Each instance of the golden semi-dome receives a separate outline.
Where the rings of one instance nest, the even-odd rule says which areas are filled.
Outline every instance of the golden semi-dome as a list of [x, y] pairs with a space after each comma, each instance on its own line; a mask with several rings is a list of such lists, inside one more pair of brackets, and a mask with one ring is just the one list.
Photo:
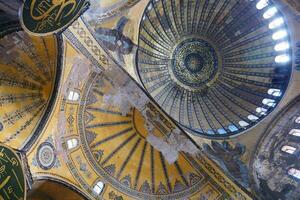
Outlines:
[[[190, 155], [184, 153], [180, 153], [175, 163], [169, 163], [160, 151], [153, 147], [147, 140], [148, 132], [145, 127], [145, 121], [142, 113], [133, 107], [127, 115], [122, 115], [120, 107], [114, 106], [107, 106], [104, 102], [104, 95], [109, 93], [115, 86], [109, 79], [102, 75], [95, 75], [90, 78], [86, 85], [79, 110], [78, 123], [80, 134], [80, 141], [86, 154], [87, 158], [99, 175], [106, 181], [126, 194], [143, 199], [149, 199], [154, 197], [175, 199], [180, 198], [187, 197], [198, 191], [202, 184], [203, 178], [202, 172], [198, 170]], [[154, 134], [161, 137], [163, 135], [156, 126], [154, 130]]]
[[0, 141], [15, 148], [23, 148], [32, 137], [36, 137], [39, 130], [39, 125], [44, 122], [46, 116], [49, 111], [47, 111], [53, 92], [57, 75], [57, 58], [58, 54], [57, 45], [57, 41], [54, 36], [42, 37], [33, 37], [22, 31], [7, 35], [0, 39], [1, 52], [0, 69]]

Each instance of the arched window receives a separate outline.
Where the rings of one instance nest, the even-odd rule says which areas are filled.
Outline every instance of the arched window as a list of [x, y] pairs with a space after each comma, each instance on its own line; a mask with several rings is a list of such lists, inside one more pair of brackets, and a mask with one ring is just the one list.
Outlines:
[[224, 128], [219, 128], [221, 129], [218, 129], [218, 133], [221, 134], [226, 134], [227, 133], [226, 130], [222, 129]]
[[249, 125], [250, 124], [244, 121], [239, 121], [239, 125], [243, 127], [245, 127]]
[[288, 170], [288, 174], [298, 179], [300, 179], [300, 170], [293, 168], [292, 168]]
[[239, 129], [234, 125], [229, 125], [228, 128], [231, 132], [237, 131]]
[[281, 96], [282, 93], [280, 89], [276, 89], [272, 88], [268, 90], [268, 94], [271, 95], [278, 97]]
[[256, 112], [262, 115], [265, 115], [267, 111], [267, 109], [259, 107], [257, 109], [256, 107]]
[[287, 36], [288, 34], [286, 30], [282, 29], [283, 30], [280, 30], [276, 32], [272, 35], [272, 39], [274, 40], [278, 40], [283, 38]]
[[254, 121], [258, 120], [258, 117], [254, 115], [248, 115], [248, 117], [247, 118], [252, 121]]
[[71, 101], [78, 101], [80, 96], [80, 94], [79, 93], [74, 91], [70, 91], [68, 95], [67, 99]]
[[271, 99], [264, 98], [266, 99], [263, 99], [262, 103], [270, 107], [274, 107], [276, 105], [275, 100]]
[[278, 17], [280, 18], [277, 18], [270, 22], [269, 27], [269, 29], [274, 29], [280, 26], [284, 23], [284, 21], [282, 17]]
[[288, 133], [291, 135], [300, 137], [300, 129], [293, 129]]
[[295, 121], [295, 123], [296, 123], [300, 124], [300, 117], [297, 117]]
[[256, 4], [256, 8], [259, 10], [263, 9], [264, 8], [268, 5], [268, 0], [261, 0]]
[[271, 18], [272, 17], [276, 14], [278, 10], [277, 11], [276, 7], [272, 7], [268, 9], [263, 15], [264, 18], [267, 19]]
[[289, 56], [285, 54], [282, 54], [275, 57], [275, 62], [278, 63], [285, 63], [290, 61], [290, 57]]
[[104, 187], [104, 183], [100, 181], [98, 181], [93, 188], [93, 191], [98, 195], [102, 192]]
[[78, 140], [74, 138], [72, 139], [67, 140], [67, 145], [68, 149], [72, 149], [76, 147], [77, 147], [78, 143]]
[[294, 153], [296, 150], [296, 148], [288, 145], [283, 145], [285, 146], [282, 146], [281, 150], [286, 153], [293, 154], [294, 154]]
[[284, 42], [281, 42], [275, 45], [274, 50], [277, 51], [283, 51], [289, 49], [290, 47], [289, 43], [286, 41], [282, 41]]

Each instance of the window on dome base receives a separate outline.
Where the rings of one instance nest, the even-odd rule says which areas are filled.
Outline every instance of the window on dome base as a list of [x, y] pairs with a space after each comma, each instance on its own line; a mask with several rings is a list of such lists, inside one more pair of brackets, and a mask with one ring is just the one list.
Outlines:
[[228, 128], [231, 132], [239, 131], [238, 130], [238, 128], [237, 127], [233, 125], [229, 125]]
[[222, 127], [221, 129], [218, 129], [218, 133], [221, 134], [226, 134], [227, 133], [226, 130], [225, 131]]
[[252, 121], [255, 121], [259, 119], [257, 116], [253, 115], [248, 115], [248, 117], [247, 118]]
[[287, 37], [288, 34], [286, 30], [280, 30], [278, 31], [274, 33], [273, 32], [272, 38], [273, 40], [277, 40]]
[[290, 48], [290, 46], [288, 42], [284, 41], [285, 42], [281, 42], [275, 45], [274, 50], [277, 51], [282, 51], [286, 50]]
[[272, 88], [268, 90], [268, 94], [271, 95], [275, 96], [276, 97], [282, 96], [281, 95], [282, 93], [280, 89], [274, 89]]
[[260, 114], [261, 115], [265, 115], [267, 111], [267, 109], [259, 107], [257, 109], [256, 107], [256, 112]]
[[[300, 129], [292, 129], [289, 133], [289, 135], [291, 135], [295, 136], [300, 137]], [[298, 119], [298, 118], [297, 117], [297, 119]], [[297, 122], [296, 121], [296, 123], [297, 123]]]
[[[300, 124], [300, 117], [297, 117], [295, 121], [295, 123]], [[299, 131], [300, 133], [300, 130]]]
[[242, 127], [245, 127], [249, 125], [250, 124], [244, 121], [239, 121], [239, 125]]
[[277, 18], [270, 22], [269, 27], [269, 29], [274, 29], [281, 26], [282, 24], [283, 26], [284, 21], [282, 17], [278, 17], [280, 18]]
[[281, 149], [281, 151], [282, 151], [289, 154], [294, 154], [294, 153], [296, 150], [296, 148], [288, 145], [284, 145]]
[[277, 11], [276, 7], [272, 7], [268, 9], [263, 15], [264, 18], [267, 19], [268, 19], [274, 16], [277, 12]]
[[288, 174], [298, 179], [300, 179], [300, 170], [293, 168], [292, 168], [288, 170]]
[[276, 100], [270, 99], [265, 98], [265, 100], [264, 98], [262, 102], [265, 106], [266, 105], [270, 107], [274, 107], [276, 105], [275, 101]]
[[286, 54], [281, 54], [283, 55], [279, 55], [275, 57], [275, 62], [278, 63], [286, 63], [290, 61], [290, 57]]
[[264, 8], [268, 5], [269, 1], [267, 0], [261, 0], [256, 4], [256, 8], [259, 10], [263, 9]]

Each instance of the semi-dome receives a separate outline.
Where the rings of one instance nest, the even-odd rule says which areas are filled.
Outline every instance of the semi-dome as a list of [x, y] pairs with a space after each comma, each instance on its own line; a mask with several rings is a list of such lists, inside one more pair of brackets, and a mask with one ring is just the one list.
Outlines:
[[[155, 198], [166, 199], [184, 199], [196, 192], [203, 185], [202, 171], [198, 171], [195, 159], [191, 159], [187, 154], [180, 152], [175, 163], [171, 163], [163, 156], [162, 152], [152, 146], [149, 141], [148, 132], [144, 125], [145, 119], [142, 113], [134, 107], [126, 115], [122, 114], [122, 108], [119, 106], [110, 106], [105, 103], [106, 95], [117, 87], [109, 78], [103, 75], [99, 75], [93, 74], [87, 82], [82, 96], [78, 113], [78, 125], [80, 136], [80, 141], [86, 154], [85, 156], [92, 165], [95, 171], [107, 182], [124, 193], [139, 199], [151, 199]], [[160, 129], [159, 126], [153, 129], [153, 134], [158, 137], [162, 138], [164, 128]], [[171, 155], [170, 149], [166, 148]], [[149, 111], [148, 114], [152, 115]]]
[[139, 45], [137, 55], [137, 71], [142, 83], [146, 89], [164, 110], [189, 132], [198, 135], [221, 138], [237, 134], [253, 126], [270, 113], [276, 106], [282, 97], [287, 87], [291, 72], [291, 54], [288, 31], [282, 15], [276, 6], [267, 0], [251, 1], [227, 0], [223, 1], [213, 0], [202, 1], [198, 0], [174, 1], [157, 0], [150, 1], [145, 10], [140, 23], [139, 34]]
[[18, 149], [23, 148], [31, 138], [38, 136], [37, 132], [40, 131], [41, 127], [45, 122], [51, 100], [54, 96], [53, 93], [57, 76], [57, 59], [58, 55], [57, 46], [58, 42], [55, 36], [35, 37], [29, 35], [23, 31], [11, 33], [0, 39], [0, 54], [1, 58], [0, 65], [0, 140], [5, 144]]

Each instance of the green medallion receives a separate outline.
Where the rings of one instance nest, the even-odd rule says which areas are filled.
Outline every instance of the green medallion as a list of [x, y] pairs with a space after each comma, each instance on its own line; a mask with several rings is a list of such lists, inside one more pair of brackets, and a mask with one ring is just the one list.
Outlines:
[[90, 4], [88, 0], [25, 0], [21, 12], [21, 23], [24, 29], [28, 32], [35, 35], [46, 35], [54, 33], [61, 31], [69, 25], [75, 20], [87, 9]]
[[23, 170], [20, 159], [19, 158], [15, 153], [14, 151], [7, 147], [2, 145], [0, 145], [0, 200], [18, 200], [25, 199], [26, 192], [25, 185], [25, 179]]

